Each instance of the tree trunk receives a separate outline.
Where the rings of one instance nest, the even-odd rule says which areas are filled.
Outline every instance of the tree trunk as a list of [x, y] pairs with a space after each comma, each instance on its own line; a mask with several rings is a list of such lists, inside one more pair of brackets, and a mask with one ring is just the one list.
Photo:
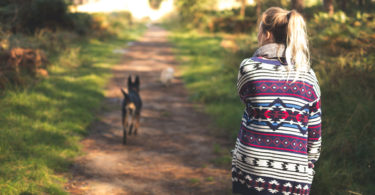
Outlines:
[[262, 8], [261, 4], [261, 0], [256, 0], [256, 12], [258, 19], [261, 15], [262, 9], [261, 6]]
[[[330, 14], [328, 15], [333, 15], [334, 11], [333, 0], [324, 0], [324, 6], [325, 10]], [[345, 0], [341, 1], [344, 2], [345, 2]], [[345, 5], [346, 7], [346, 4]]]
[[294, 9], [301, 13], [302, 13], [304, 6], [304, 1], [302, 0], [293, 0], [291, 1], [292, 3], [292, 9]]
[[241, 5], [240, 16], [241, 18], [245, 18], [245, 12], [247, 0], [241, 0]]
[[358, 4], [360, 8], [362, 8], [364, 3], [363, 4], [363, 0], [358, 0]]
[[341, 0], [340, 3], [341, 6], [341, 10], [346, 11], [347, 7], [347, 1], [345, 0]]

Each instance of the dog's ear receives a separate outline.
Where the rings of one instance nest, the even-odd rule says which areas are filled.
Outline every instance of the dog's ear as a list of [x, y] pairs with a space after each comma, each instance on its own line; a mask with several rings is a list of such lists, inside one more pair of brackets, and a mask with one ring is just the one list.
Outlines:
[[135, 84], [134, 82], [136, 89], [137, 87], [138, 92], [139, 91], [140, 81], [139, 77], [140, 76], [136, 75]]
[[131, 75], [129, 75], [128, 80], [128, 90], [131, 89], [132, 85], [133, 85]]
[[125, 92], [123, 88], [121, 88], [121, 91], [125, 98], [126, 99], [130, 98], [129, 97], [127, 93]]

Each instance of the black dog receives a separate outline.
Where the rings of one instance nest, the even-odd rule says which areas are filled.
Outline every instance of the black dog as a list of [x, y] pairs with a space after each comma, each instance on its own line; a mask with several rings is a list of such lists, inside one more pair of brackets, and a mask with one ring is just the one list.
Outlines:
[[136, 136], [139, 125], [141, 109], [142, 107], [142, 101], [139, 94], [139, 89], [140, 83], [139, 76], [136, 76], [135, 82], [133, 84], [132, 79], [130, 75], [128, 78], [128, 93], [126, 93], [122, 88], [121, 90], [124, 96], [124, 98], [122, 104], [122, 114], [123, 136], [123, 144], [126, 144], [127, 140], [127, 130], [129, 130], [129, 135], [131, 135], [134, 128], [134, 133]]

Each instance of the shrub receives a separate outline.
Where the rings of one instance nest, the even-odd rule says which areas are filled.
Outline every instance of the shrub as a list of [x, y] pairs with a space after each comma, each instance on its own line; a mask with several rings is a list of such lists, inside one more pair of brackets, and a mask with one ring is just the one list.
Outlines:
[[180, 21], [180, 24], [186, 27], [191, 28], [197, 28], [195, 27], [201, 28], [205, 28], [207, 25], [208, 20], [208, 16], [205, 12], [214, 4], [215, 0], [176, 0], [175, 3], [178, 12], [178, 16]]
[[216, 17], [218, 18], [213, 18], [211, 22], [209, 23], [208, 28], [209, 28], [211, 32], [219, 32], [236, 33], [240, 33], [251, 32], [256, 24], [256, 21], [252, 18], [248, 17], [244, 18], [232, 17]]
[[24, 85], [30, 78], [34, 78], [42, 72], [43, 76], [49, 75], [45, 69], [48, 62], [46, 56], [43, 51], [39, 50], [28, 49], [18, 48], [14, 48], [8, 51], [1, 51], [0, 56], [0, 89], [4, 88], [9, 84]]

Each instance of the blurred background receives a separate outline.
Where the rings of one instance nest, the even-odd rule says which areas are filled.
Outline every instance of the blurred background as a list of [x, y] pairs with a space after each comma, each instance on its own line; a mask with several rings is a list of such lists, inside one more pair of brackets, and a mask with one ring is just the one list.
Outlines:
[[[86, 135], [86, 128], [95, 118], [93, 110], [99, 109], [103, 94], [103, 88], [111, 75], [110, 67], [118, 62], [122, 55], [113, 52], [127, 43], [138, 39], [151, 23], [169, 30], [169, 40], [175, 47], [175, 54], [180, 64], [179, 68], [192, 101], [204, 104], [205, 111], [215, 119], [215, 125], [221, 130], [214, 133], [233, 143], [238, 131], [243, 108], [236, 92], [236, 80], [239, 63], [245, 58], [252, 56], [257, 47], [257, 18], [267, 8], [277, 6], [287, 9], [295, 9], [302, 13], [307, 23], [313, 67], [318, 77], [322, 92], [323, 124], [323, 138], [322, 153], [315, 169], [316, 173], [311, 195], [340, 194], [374, 194], [375, 188], [375, 45], [375, 0], [369, 0], [136, 0], [0, 0], [0, 194], [63, 194], [64, 173], [68, 171], [73, 158], [80, 153], [79, 140]], [[216, 152], [221, 155], [216, 163], [229, 166], [231, 159], [229, 155], [230, 146], [218, 146]]]

